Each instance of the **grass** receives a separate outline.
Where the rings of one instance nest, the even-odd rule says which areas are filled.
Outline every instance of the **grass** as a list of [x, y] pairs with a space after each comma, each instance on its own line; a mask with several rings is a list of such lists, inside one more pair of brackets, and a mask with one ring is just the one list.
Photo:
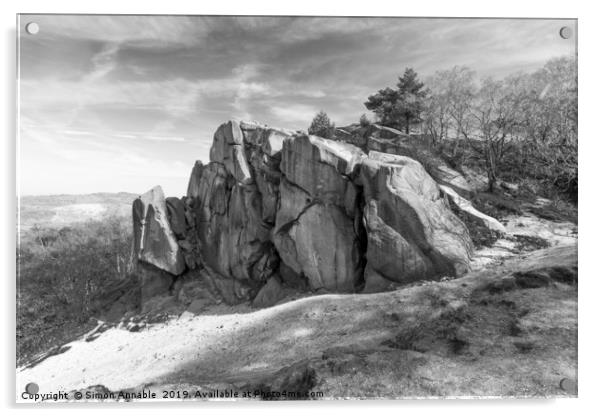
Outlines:
[[[571, 395], [558, 387], [562, 378], [575, 378], [577, 319], [576, 254], [572, 248], [550, 248], [530, 253], [527, 258], [506, 265], [504, 270], [485, 270], [454, 280], [404, 288], [391, 292], [366, 295], [347, 294], [314, 296], [256, 311], [243, 310], [222, 315], [187, 316], [134, 333], [111, 328], [92, 342], [75, 342], [70, 350], [18, 375], [18, 379], [36, 380], [53, 389], [69, 389], [101, 384], [112, 390], [142, 387], [158, 392], [167, 389], [240, 389], [244, 387], [322, 391], [326, 398], [355, 398], [435, 396], [532, 396]], [[543, 273], [550, 281], [532, 278]], [[60, 378], [52, 377], [60, 369]], [[499, 286], [500, 282], [512, 284]]]
[[129, 278], [129, 262], [131, 239], [129, 219], [114, 217], [100, 221], [92, 221], [60, 229], [35, 227], [22, 233], [20, 245], [17, 251], [18, 274], [17, 279], [17, 363], [21, 364], [29, 358], [53, 346], [72, 340], [74, 336], [83, 334], [96, 324], [88, 321], [104, 307], [108, 290], [115, 284]]

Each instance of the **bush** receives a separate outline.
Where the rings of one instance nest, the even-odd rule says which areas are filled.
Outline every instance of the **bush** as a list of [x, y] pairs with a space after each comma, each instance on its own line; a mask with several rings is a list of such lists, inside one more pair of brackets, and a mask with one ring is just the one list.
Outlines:
[[22, 233], [20, 245], [17, 252], [18, 271], [17, 282], [17, 357], [19, 361], [46, 348], [51, 344], [69, 337], [68, 333], [82, 328], [87, 321], [103, 307], [102, 300], [103, 294], [115, 284], [129, 279], [131, 270], [131, 227], [129, 219], [115, 217], [101, 221], [92, 221], [60, 229], [55, 229], [35, 227]]
[[366, 114], [362, 114], [362, 115], [359, 120], [360, 126], [363, 127], [367, 127], [371, 125], [371, 123]]
[[329, 117], [324, 111], [320, 111], [313, 119], [307, 133], [314, 135], [329, 139], [334, 136], [335, 128], [335, 124], [331, 122]]

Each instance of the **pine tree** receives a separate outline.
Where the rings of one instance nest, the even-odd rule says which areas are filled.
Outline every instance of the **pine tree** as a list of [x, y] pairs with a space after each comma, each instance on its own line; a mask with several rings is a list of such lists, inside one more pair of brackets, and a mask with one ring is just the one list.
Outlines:
[[366, 127], [370, 125], [371, 123], [366, 114], [362, 114], [359, 121], [361, 127]]
[[335, 126], [331, 121], [327, 114], [322, 109], [313, 119], [308, 130], [309, 135], [314, 135], [329, 139], [334, 136]]
[[367, 109], [375, 112], [378, 117], [381, 124], [391, 127], [404, 130], [408, 134], [412, 125], [421, 121], [421, 114], [424, 108], [424, 103], [427, 93], [424, 87], [424, 83], [419, 81], [417, 73], [412, 68], [406, 68], [403, 77], [399, 77], [396, 89], [388, 88], [380, 90], [375, 94], [368, 97], [368, 101], [364, 103]]

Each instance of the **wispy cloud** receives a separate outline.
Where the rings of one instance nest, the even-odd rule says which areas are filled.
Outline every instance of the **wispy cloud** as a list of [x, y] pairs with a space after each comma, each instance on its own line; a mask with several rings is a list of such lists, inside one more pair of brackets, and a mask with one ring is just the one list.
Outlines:
[[214, 128], [230, 117], [254, 119], [282, 127], [306, 128], [315, 113], [323, 108], [339, 126], [356, 121], [365, 110], [363, 103], [369, 94], [394, 82], [405, 67], [414, 67], [422, 77], [455, 65], [469, 65], [481, 75], [504, 76], [514, 71], [532, 71], [551, 57], [575, 53], [574, 43], [558, 37], [559, 26], [574, 26], [576, 22], [555, 20], [343, 18], [144, 16], [76, 16], [44, 15], [21, 18], [22, 25], [34, 19], [42, 28], [36, 37], [21, 33], [20, 68], [22, 164], [28, 171], [22, 178], [23, 193], [83, 192], [115, 189], [142, 192], [145, 187], [164, 182], [168, 194], [183, 194], [191, 166], [196, 159], [207, 161]]

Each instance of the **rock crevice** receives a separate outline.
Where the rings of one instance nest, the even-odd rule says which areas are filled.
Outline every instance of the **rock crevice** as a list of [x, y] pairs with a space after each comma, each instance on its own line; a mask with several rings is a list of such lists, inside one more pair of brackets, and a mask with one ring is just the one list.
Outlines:
[[[237, 294], [230, 299], [240, 302], [260, 294], [256, 305], [267, 305], [272, 294], [281, 294], [281, 286], [309, 285], [310, 289], [336, 292], [379, 291], [416, 280], [458, 275], [467, 271], [472, 250], [472, 244], [465, 226], [452, 212], [438, 185], [420, 163], [409, 157], [363, 150], [349, 143], [331, 140], [283, 129], [276, 129], [254, 122], [239, 122], [232, 120], [221, 125], [215, 133], [208, 163], [196, 162], [192, 170], [186, 197], [164, 199], [157, 187], [134, 204], [135, 240], [142, 243], [151, 235], [155, 244], [134, 247], [136, 258], [174, 276], [198, 269], [215, 283], [236, 282]], [[154, 223], [140, 227], [140, 219], [150, 216]], [[396, 133], [381, 128], [385, 135]]]

